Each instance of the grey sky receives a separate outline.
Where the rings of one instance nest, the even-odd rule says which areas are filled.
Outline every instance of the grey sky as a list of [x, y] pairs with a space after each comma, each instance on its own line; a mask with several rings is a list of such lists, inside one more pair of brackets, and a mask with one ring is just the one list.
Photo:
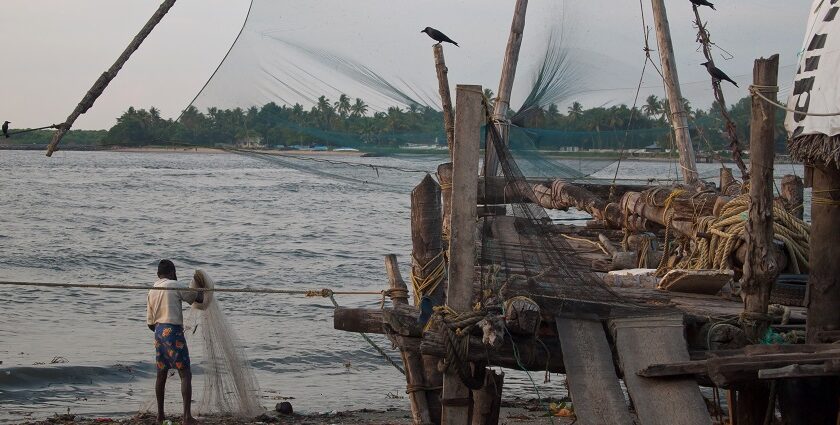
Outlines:
[[[513, 0], [428, 0], [409, 2], [394, 0], [316, 0], [312, 1], [260, 0], [263, 29], [285, 40], [342, 53], [386, 75], [403, 77], [421, 89], [434, 92], [434, 74], [431, 63], [430, 40], [418, 31], [428, 25], [441, 29], [461, 44], [461, 48], [446, 47], [451, 83], [480, 83], [495, 90], [513, 5]], [[4, 0], [0, 24], [5, 59], [0, 67], [3, 85], [0, 119], [12, 121], [14, 127], [33, 127], [63, 121], [99, 74], [110, 65], [160, 3], [155, 0]], [[93, 108], [76, 123], [78, 128], [109, 128], [128, 106], [158, 106], [166, 117], [174, 117], [192, 99], [231, 44], [247, 12], [249, 0], [180, 0]], [[521, 67], [513, 103], [522, 98], [545, 41], [547, 29], [554, 21], [561, 21], [565, 46], [569, 48], [579, 79], [580, 94], [573, 96], [587, 107], [632, 102], [644, 57], [639, 1], [633, 0], [593, 0], [567, 1], [531, 0]], [[717, 56], [718, 66], [738, 81], [742, 89], [726, 88], [729, 102], [746, 95], [754, 58], [780, 52], [782, 90], [790, 85], [801, 45], [810, 2], [806, 0], [718, 0], [716, 12], [702, 8], [714, 41], [736, 57], [726, 61]], [[680, 77], [686, 99], [706, 108], [712, 101], [701, 55], [694, 40], [693, 15], [688, 0], [667, 0]], [[266, 100], [276, 93], [269, 80], [245, 68], [282, 61], [284, 57], [270, 40], [259, 45], [260, 51], [234, 52], [238, 60], [216, 90], [222, 98], [257, 88]], [[652, 93], [662, 96], [660, 78], [649, 67], [642, 96]], [[653, 25], [648, 0], [643, 0], [648, 25]]]

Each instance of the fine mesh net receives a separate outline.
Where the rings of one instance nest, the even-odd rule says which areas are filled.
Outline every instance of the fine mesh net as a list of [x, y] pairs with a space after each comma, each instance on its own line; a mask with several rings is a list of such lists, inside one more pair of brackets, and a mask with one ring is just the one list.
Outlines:
[[[200, 360], [204, 379], [203, 392], [195, 412], [204, 415], [218, 413], [250, 418], [257, 416], [263, 412], [259, 399], [259, 385], [235, 331], [227, 319], [220, 306], [217, 298], [210, 298], [201, 305], [195, 305], [192, 311], [196, 322], [196, 330], [200, 333], [203, 344], [203, 356]], [[214, 282], [203, 270], [196, 270], [191, 286], [195, 287], [198, 282], [203, 282], [203, 287], [214, 288]]]

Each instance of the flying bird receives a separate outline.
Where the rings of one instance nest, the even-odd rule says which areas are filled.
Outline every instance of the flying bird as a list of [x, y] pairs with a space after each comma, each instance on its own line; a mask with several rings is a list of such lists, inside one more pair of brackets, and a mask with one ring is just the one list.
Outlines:
[[2, 134], [7, 138], [11, 137], [10, 136], [9, 131], [8, 133], [10, 121], [5, 121], [2, 125]]
[[689, 0], [691, 3], [695, 5], [695, 7], [703, 6], [707, 6], [714, 10], [716, 10], [713, 4], [709, 2], [706, 0]]
[[737, 83], [734, 81], [727, 75], [722, 71], [713, 65], [709, 62], [705, 62], [700, 65], [705, 66], [708, 72], [713, 78], [715, 80], [719, 82], [723, 80], [727, 81], [738, 87]]
[[435, 29], [430, 27], [426, 27], [421, 33], [425, 33], [431, 38], [438, 42], [437, 44], [444, 42], [448, 42], [455, 45], [459, 47], [457, 43], [441, 32]]

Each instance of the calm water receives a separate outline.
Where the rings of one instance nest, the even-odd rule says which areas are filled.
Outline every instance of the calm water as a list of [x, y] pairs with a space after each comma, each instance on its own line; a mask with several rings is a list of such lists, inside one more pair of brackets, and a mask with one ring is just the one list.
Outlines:
[[[149, 285], [153, 282], [158, 258], [173, 258], [184, 282], [197, 267], [206, 270], [221, 286], [299, 289], [381, 290], [387, 283], [381, 259], [387, 253], [398, 253], [406, 278], [410, 247], [409, 191], [423, 174], [293, 161], [293, 165], [228, 154], [61, 152], [50, 160], [40, 152], [0, 151], [0, 280]], [[145, 326], [145, 292], [5, 287], [0, 303], [0, 423], [67, 412], [103, 416], [134, 413], [153, 397], [152, 335]], [[291, 397], [297, 411], [309, 412], [364, 408], [407, 407], [404, 378], [379, 358], [358, 335], [333, 330], [330, 300], [273, 295], [227, 295], [218, 296], [256, 369], [263, 392], [263, 404], [271, 409], [280, 397]], [[667, 179], [675, 174], [673, 164], [624, 161], [619, 177]], [[394, 158], [344, 158], [358, 163], [433, 170], [444, 158], [414, 156]], [[506, 394], [531, 397], [534, 392], [526, 374], [508, 370]], [[545, 396], [565, 395], [561, 376], [544, 385], [542, 373], [533, 374]], [[377, 308], [380, 300], [375, 297], [338, 297], [341, 305]], [[200, 384], [200, 343], [190, 345]], [[716, 164], [700, 164], [702, 176], [716, 176]], [[803, 174], [800, 166], [782, 165], [777, 172]], [[614, 168], [604, 161], [599, 176], [612, 177]], [[391, 348], [384, 338], [373, 336], [383, 347]], [[174, 390], [168, 398], [178, 400]], [[569, 167], [582, 166], [570, 160]]]

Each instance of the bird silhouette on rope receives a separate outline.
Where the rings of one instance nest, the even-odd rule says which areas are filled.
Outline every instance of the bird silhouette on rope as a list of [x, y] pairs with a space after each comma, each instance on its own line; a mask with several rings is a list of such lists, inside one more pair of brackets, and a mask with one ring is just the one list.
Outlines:
[[441, 32], [431, 27], [427, 27], [420, 32], [425, 33], [431, 38], [435, 40], [439, 44], [443, 42], [447, 42], [453, 44], [458, 47], [458, 43], [454, 41], [447, 36]]
[[713, 4], [709, 2], [706, 0], [688, 0], [696, 7], [703, 6], [707, 6], [714, 10], [716, 10]]
[[710, 62], [707, 61], [701, 64], [701, 65], [705, 66], [708, 72], [712, 77], [715, 81], [719, 82], [723, 80], [727, 81], [738, 87], [738, 84], [722, 71], [716, 67]]

